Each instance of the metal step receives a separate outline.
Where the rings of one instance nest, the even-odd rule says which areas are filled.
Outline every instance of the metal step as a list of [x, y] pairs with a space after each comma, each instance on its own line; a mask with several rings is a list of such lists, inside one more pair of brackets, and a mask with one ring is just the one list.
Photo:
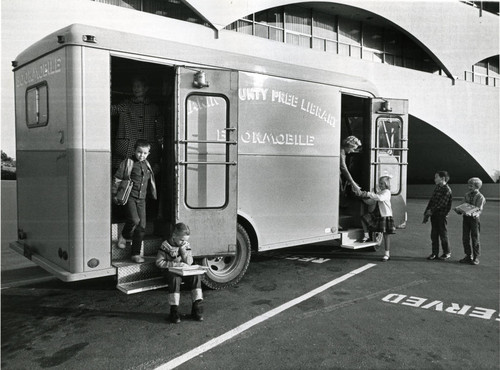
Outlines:
[[[112, 261], [119, 261], [129, 259], [131, 256], [131, 241], [127, 240], [126, 248], [122, 249], [117, 247], [118, 237], [124, 227], [124, 223], [120, 223], [116, 224], [112, 224]], [[159, 236], [153, 235], [145, 235], [141, 248], [141, 255], [146, 256], [156, 256], [157, 253], [160, 246], [163, 241]]]
[[117, 280], [118, 284], [128, 283], [140, 280], [150, 279], [149, 278], [162, 276], [162, 271], [156, 267], [155, 260], [155, 256], [144, 256], [145, 262], [140, 263], [136, 263], [129, 260], [113, 261], [113, 266], [117, 267]]
[[127, 240], [126, 248], [122, 249], [117, 247], [118, 238], [124, 226], [124, 223], [116, 223], [112, 225], [112, 265], [116, 267], [117, 275], [117, 288], [126, 294], [130, 294], [162, 288], [167, 285], [160, 269], [156, 267], [155, 262], [158, 250], [163, 240], [159, 237], [154, 235], [146, 235], [141, 246], [141, 255], [144, 256], [145, 262], [141, 263], [136, 263], [131, 261], [131, 241]]
[[117, 287], [119, 290], [127, 294], [133, 294], [167, 287], [166, 279], [162, 276], [163, 277], [158, 277], [149, 279], [132, 282], [128, 283], [118, 284]]
[[346, 231], [341, 231], [342, 238], [341, 239], [341, 247], [343, 248], [355, 250], [356, 249], [360, 249], [370, 247], [377, 246], [379, 243], [372, 241], [362, 243], [356, 241], [363, 237], [364, 234], [363, 229], [351, 229]]

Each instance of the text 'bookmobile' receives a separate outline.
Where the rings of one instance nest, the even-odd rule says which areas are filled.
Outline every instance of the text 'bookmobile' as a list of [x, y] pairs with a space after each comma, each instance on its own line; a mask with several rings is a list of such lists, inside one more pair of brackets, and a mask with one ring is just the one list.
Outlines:
[[[65, 282], [117, 274], [118, 288], [129, 293], [165, 286], [154, 264], [155, 251], [174, 223], [183, 222], [191, 227], [191, 242], [197, 262], [210, 267], [203, 280], [207, 286], [217, 289], [236, 284], [245, 275], [252, 252], [330, 241], [348, 248], [377, 247], [381, 238], [373, 243], [355, 243], [361, 232], [359, 217], [363, 211], [361, 202], [352, 199], [339, 206], [341, 187], [339, 166], [341, 141], [351, 134], [362, 140], [362, 149], [350, 155], [351, 173], [363, 189], [373, 189], [381, 175], [392, 175], [392, 203], [396, 225], [405, 226], [408, 101], [378, 97], [375, 86], [360, 78], [294, 64], [292, 50], [287, 63], [177, 42], [83, 25], [74, 24], [47, 36], [26, 50], [14, 61], [16, 113], [18, 219], [19, 239], [10, 246]], [[143, 244], [146, 263], [139, 265], [126, 262], [126, 251], [115, 247], [121, 225], [114, 215], [110, 191], [112, 180], [111, 160], [116, 121], [110, 116], [110, 106], [128, 96], [132, 74], [138, 72], [149, 75], [151, 99], [162, 109], [165, 121], [157, 217], [148, 220], [148, 234]]]

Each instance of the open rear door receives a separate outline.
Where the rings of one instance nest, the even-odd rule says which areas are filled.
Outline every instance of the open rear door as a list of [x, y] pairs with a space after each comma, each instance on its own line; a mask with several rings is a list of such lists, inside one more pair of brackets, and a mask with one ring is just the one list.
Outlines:
[[408, 121], [408, 100], [374, 98], [372, 101], [372, 109], [371, 113], [372, 119], [370, 185], [372, 189], [376, 188], [378, 180], [381, 176], [387, 175], [391, 176], [391, 188], [392, 198], [391, 200], [394, 220], [397, 227], [402, 228], [406, 226], [406, 199], [407, 187]]
[[176, 74], [177, 93], [176, 110], [177, 149], [176, 158], [176, 186], [177, 192], [175, 214], [176, 222], [183, 222], [191, 228], [190, 242], [195, 256], [221, 256], [234, 254], [236, 250], [237, 210], [237, 72], [222, 70], [197, 69], [181, 67], [177, 67]]

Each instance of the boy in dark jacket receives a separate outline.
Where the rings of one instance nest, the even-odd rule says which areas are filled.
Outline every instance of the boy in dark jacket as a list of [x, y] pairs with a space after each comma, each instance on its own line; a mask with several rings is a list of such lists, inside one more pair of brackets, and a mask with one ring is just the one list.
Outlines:
[[424, 215], [423, 223], [427, 222], [430, 217], [431, 221], [431, 232], [432, 252], [427, 259], [430, 260], [435, 260], [439, 254], [439, 242], [441, 239], [441, 242], [443, 253], [439, 258], [443, 260], [447, 260], [451, 258], [451, 254], [447, 234], [447, 216], [451, 209], [452, 203], [452, 192], [450, 187], [448, 186], [449, 176], [447, 171], [438, 171], [433, 178], [436, 186], [425, 210]]
[[156, 187], [153, 170], [147, 159], [151, 146], [146, 140], [137, 140], [135, 147], [135, 152], [133, 157], [122, 161], [114, 175], [114, 180], [112, 190], [114, 204], [119, 204], [116, 196], [119, 184], [123, 180], [129, 179], [134, 183], [128, 201], [124, 205], [126, 208], [126, 222], [118, 241], [118, 247], [123, 249], [126, 245], [126, 239], [132, 239], [132, 261], [138, 263], [144, 262], [144, 258], [140, 255], [141, 247], [145, 232], [146, 226], [146, 197], [149, 189], [153, 198], [156, 199]]

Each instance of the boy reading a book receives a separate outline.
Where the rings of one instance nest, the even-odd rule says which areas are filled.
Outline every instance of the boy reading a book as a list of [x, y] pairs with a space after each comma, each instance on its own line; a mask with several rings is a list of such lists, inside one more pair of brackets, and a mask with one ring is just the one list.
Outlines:
[[[463, 215], [463, 238], [462, 236], [465, 257], [458, 262], [476, 265], [479, 265], [480, 245], [480, 215], [484, 207], [485, 202], [485, 198], [479, 191], [482, 185], [482, 181], [478, 177], [474, 177], [468, 180], [468, 187], [469, 191], [465, 194], [464, 200], [465, 204], [460, 205], [454, 209], [456, 213]], [[472, 250], [471, 247], [471, 239], [472, 241]]]
[[163, 270], [167, 279], [168, 287], [169, 291], [168, 296], [168, 302], [170, 306], [170, 314], [169, 319], [171, 323], [179, 323], [181, 320], [178, 312], [178, 308], [180, 301], [180, 287], [183, 279], [191, 291], [192, 305], [191, 315], [195, 320], [199, 321], [203, 320], [201, 303], [203, 299], [200, 275], [185, 276], [183, 277], [168, 270], [169, 267], [179, 267], [188, 266], [193, 264], [193, 259], [191, 249], [189, 242], [190, 230], [188, 226], [183, 223], [179, 223], [175, 225], [171, 236], [166, 240], [161, 245], [156, 258], [156, 266]]

